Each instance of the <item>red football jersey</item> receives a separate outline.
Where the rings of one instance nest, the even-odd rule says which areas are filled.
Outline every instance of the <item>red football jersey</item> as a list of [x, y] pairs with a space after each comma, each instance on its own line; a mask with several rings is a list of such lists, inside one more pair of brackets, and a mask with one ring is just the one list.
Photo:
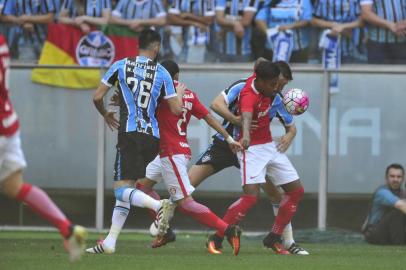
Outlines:
[[177, 116], [170, 111], [168, 103], [164, 101], [161, 103], [157, 111], [157, 116], [160, 134], [160, 155], [161, 157], [178, 154], [192, 155], [187, 139], [187, 127], [192, 115], [199, 119], [204, 117], [210, 113], [205, 106], [200, 102], [196, 94], [190, 90], [186, 89], [183, 98], [183, 107], [181, 115]]
[[4, 37], [0, 35], [0, 136], [11, 136], [17, 132], [19, 128], [19, 123], [18, 118], [16, 114], [13, 109], [13, 107], [9, 98], [8, 85], [8, 81], [10, 61], [10, 56], [8, 47]]
[[[239, 107], [239, 111], [241, 115], [243, 111], [244, 112], [252, 112], [253, 114], [252, 120], [258, 120], [258, 128], [250, 132], [251, 136], [251, 141], [250, 145], [263, 144], [271, 142], [272, 138], [270, 128], [270, 120], [269, 113], [270, 107], [272, 103], [272, 99], [263, 95], [256, 90], [254, 84], [255, 74], [248, 79], [246, 84], [240, 94]], [[242, 131], [241, 130], [239, 140], [242, 136]]]

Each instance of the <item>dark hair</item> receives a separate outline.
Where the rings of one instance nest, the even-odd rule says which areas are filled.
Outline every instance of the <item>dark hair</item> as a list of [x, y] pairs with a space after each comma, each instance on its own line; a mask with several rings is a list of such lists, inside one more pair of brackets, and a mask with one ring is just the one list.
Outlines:
[[169, 73], [170, 74], [172, 79], [174, 79], [174, 77], [178, 72], [179, 74], [179, 67], [177, 63], [172, 60], [164, 60], [161, 64]]
[[150, 49], [150, 46], [154, 44], [155, 43], [161, 43], [161, 38], [159, 33], [154, 30], [148, 28], [143, 30], [142, 30], [139, 36], [139, 48], [142, 49]]
[[390, 164], [386, 169], [385, 176], [388, 176], [389, 170], [392, 169], [400, 169], [402, 172], [403, 177], [404, 175], [404, 170], [403, 166], [397, 163], [392, 163], [394, 164]]
[[292, 72], [290, 67], [288, 63], [284, 61], [277, 61], [273, 63], [278, 67], [284, 78], [290, 81], [291, 80], [293, 80]]
[[269, 7], [272, 8], [276, 7], [282, 0], [271, 0], [270, 4], [269, 2]]
[[271, 61], [263, 61], [258, 64], [255, 69], [256, 76], [258, 79], [265, 80], [270, 80], [277, 79], [281, 73], [279, 69], [276, 64], [269, 62]]

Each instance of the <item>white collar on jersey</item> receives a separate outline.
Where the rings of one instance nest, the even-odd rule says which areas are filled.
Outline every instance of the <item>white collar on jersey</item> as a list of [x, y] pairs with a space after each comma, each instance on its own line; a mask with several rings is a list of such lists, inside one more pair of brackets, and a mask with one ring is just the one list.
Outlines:
[[256, 94], [259, 94], [259, 92], [255, 87], [254, 82], [256, 79], [256, 78], [252, 81], [251, 86], [253, 90]]

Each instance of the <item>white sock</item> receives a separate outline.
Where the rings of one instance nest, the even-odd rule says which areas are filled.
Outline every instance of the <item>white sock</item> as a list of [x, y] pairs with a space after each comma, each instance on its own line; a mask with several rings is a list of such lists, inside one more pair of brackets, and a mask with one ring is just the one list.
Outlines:
[[115, 206], [113, 210], [112, 218], [112, 222], [109, 233], [103, 242], [104, 245], [110, 248], [115, 249], [116, 242], [119, 235], [122, 229], [130, 210], [130, 205], [128, 202], [124, 202], [117, 200]]
[[[288, 248], [295, 242], [293, 236], [293, 231], [291, 223], [288, 223], [284, 229], [282, 235], [283, 244], [285, 248]], [[274, 215], [277, 216], [279, 208], [279, 204], [272, 204], [273, 208]]]
[[157, 213], [162, 203], [158, 200], [153, 199], [153, 198], [141, 191], [137, 189], [131, 188], [126, 188], [123, 193], [122, 197], [123, 201], [128, 202], [132, 205], [135, 206], [143, 208], [148, 208], [155, 211]]
[[293, 238], [293, 232], [291, 223], [288, 223], [284, 229], [282, 235], [283, 244], [285, 248], [288, 248], [295, 242]]

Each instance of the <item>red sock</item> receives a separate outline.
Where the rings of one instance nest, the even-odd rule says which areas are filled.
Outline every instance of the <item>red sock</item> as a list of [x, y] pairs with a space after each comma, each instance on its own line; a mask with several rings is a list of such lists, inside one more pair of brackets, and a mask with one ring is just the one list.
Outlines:
[[286, 225], [290, 222], [294, 215], [297, 209], [298, 204], [302, 197], [303, 197], [304, 191], [303, 186], [298, 189], [290, 192], [286, 192], [282, 199], [277, 216], [276, 216], [274, 224], [272, 228], [272, 232], [276, 234], [281, 235]]
[[182, 213], [192, 217], [194, 219], [200, 223], [209, 227], [220, 231], [224, 233], [228, 226], [229, 225], [216, 215], [207, 207], [197, 202], [190, 198], [186, 200], [177, 207]]
[[[235, 202], [229, 207], [224, 217], [223, 216], [223, 221], [228, 224], [234, 225], [239, 223], [244, 217], [245, 215], [249, 210], [251, 208], [257, 203], [257, 198], [256, 196], [248, 195], [243, 195]], [[224, 237], [224, 233], [220, 231], [217, 231], [216, 234], [221, 237]]]
[[[144, 193], [157, 200], [160, 200], [160, 196], [159, 195], [156, 191], [151, 188], [144, 185], [140, 183], [137, 183], [136, 186], [136, 188], [144, 192]], [[149, 214], [152, 219], [155, 220], [156, 218], [156, 212], [150, 209], [148, 209]]]
[[62, 212], [48, 196], [43, 190], [33, 185], [28, 184], [24, 183], [21, 188], [17, 195], [16, 199], [23, 202], [29, 206], [33, 211], [48, 221], [55, 226], [59, 230], [63, 237], [68, 238], [70, 235], [70, 227], [71, 223]]

